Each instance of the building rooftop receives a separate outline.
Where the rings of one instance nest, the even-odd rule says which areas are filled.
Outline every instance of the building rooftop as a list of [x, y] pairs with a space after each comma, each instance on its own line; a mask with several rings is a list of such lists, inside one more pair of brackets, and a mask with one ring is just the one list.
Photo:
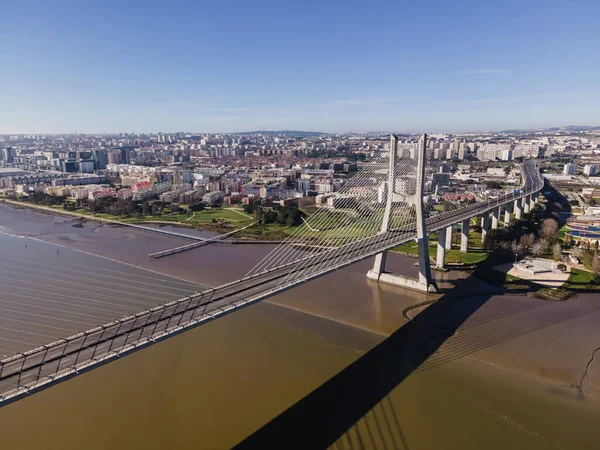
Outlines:
[[29, 173], [21, 169], [15, 168], [0, 168], [0, 177], [3, 176], [24, 175], [22, 174]]

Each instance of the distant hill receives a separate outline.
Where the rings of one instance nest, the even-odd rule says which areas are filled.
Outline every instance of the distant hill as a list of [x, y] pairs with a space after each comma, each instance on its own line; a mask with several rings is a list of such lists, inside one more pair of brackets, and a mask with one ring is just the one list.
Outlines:
[[252, 131], [231, 133], [237, 135], [261, 135], [274, 136], [281, 135], [299, 137], [324, 136], [328, 135], [328, 133], [316, 132], [311, 131], [289, 130], [263, 130], [261, 131]]
[[570, 125], [565, 127], [564, 128], [571, 131], [587, 131], [600, 129], [600, 126], [586, 126], [574, 125]]
[[530, 134], [538, 132], [547, 132], [570, 131], [574, 132], [583, 131], [600, 130], [600, 126], [593, 126], [571, 125], [561, 127], [554, 127], [535, 129], [513, 129], [496, 131], [499, 133], [512, 134]]

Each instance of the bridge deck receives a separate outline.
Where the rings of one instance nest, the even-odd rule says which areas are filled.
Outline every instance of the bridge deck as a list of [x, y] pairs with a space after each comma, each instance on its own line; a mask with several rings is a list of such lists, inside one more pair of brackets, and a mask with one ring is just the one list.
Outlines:
[[[318, 255], [318, 259], [296, 262], [168, 303], [49, 344], [0, 362], [0, 400], [14, 399], [57, 380], [139, 348], [243, 307], [325, 274], [369, 257], [415, 238], [416, 234], [414, 225], [402, 228], [355, 242], [349, 245], [326, 250]], [[543, 185], [543, 180], [536, 175], [531, 164], [524, 164], [526, 183], [521, 193], [507, 195], [490, 202], [470, 205], [460, 210], [439, 214], [427, 220], [428, 231], [434, 231], [461, 221], [466, 218], [483, 214], [498, 206], [539, 191]], [[303, 269], [298, 276], [287, 278], [298, 268]]]

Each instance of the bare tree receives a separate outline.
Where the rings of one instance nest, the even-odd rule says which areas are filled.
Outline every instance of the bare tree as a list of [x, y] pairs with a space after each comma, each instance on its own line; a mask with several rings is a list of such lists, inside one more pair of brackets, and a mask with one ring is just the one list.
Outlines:
[[512, 241], [511, 245], [511, 249], [513, 253], [518, 254], [518, 250], [519, 246], [516, 240], [516, 239]]
[[598, 258], [598, 250], [595, 250], [593, 254], [592, 269], [593, 280], [597, 283], [600, 281], [600, 261]]
[[552, 248], [553, 259], [559, 261], [562, 259], [562, 247], [560, 243], [561, 242], [556, 242]]
[[535, 241], [531, 247], [532, 254], [535, 256], [540, 256], [545, 252], [548, 245], [548, 241], [545, 239], [540, 239], [536, 241]]
[[558, 223], [553, 219], [548, 218], [543, 221], [539, 230], [540, 237], [548, 240], [553, 239], [557, 235], [558, 231]]
[[521, 237], [518, 243], [524, 247], [531, 247], [533, 244], [535, 240], [535, 234], [532, 233], [521, 236]]
[[517, 242], [517, 240], [513, 240], [511, 244], [510, 245], [512, 252], [520, 257], [523, 257], [525, 252], [524, 253], [524, 249], [525, 249], [523, 245]]

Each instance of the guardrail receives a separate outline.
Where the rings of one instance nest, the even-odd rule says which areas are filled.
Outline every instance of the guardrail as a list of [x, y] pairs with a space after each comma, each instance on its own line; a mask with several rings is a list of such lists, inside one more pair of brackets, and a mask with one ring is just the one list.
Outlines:
[[151, 258], [156, 259], [168, 256], [179, 253], [196, 248], [218, 241], [222, 240], [230, 236], [248, 228], [256, 224], [258, 222], [253, 222], [253, 223], [243, 227], [221, 235], [212, 238], [208, 238], [202, 241], [162, 251], [153, 253], [149, 255]]
[[[329, 267], [321, 261], [316, 273], [298, 280], [269, 288], [269, 284], [286, 276], [288, 267], [300, 263], [295, 261], [195, 294], [137, 313], [11, 357], [0, 361], [0, 404], [15, 400], [71, 376], [153, 343], [217, 317], [271, 296], [305, 282], [369, 257], [414, 238], [415, 231], [407, 225], [403, 230], [391, 231], [398, 235], [392, 240], [386, 239], [381, 246], [373, 246], [381, 236], [374, 236], [364, 240], [365, 253], [354, 247], [348, 255]], [[544, 185], [539, 176], [533, 185], [516, 198], [525, 197], [540, 190]], [[456, 221], [456, 215], [450, 215], [438, 224], [440, 228]], [[331, 259], [338, 258], [337, 254], [343, 254], [342, 247], [332, 249]], [[235, 298], [242, 293], [250, 293], [244, 298]], [[482, 206], [492, 208], [497, 206], [478, 205], [480, 212]], [[250, 279], [256, 282], [245, 285]], [[219, 306], [224, 300], [230, 303]], [[506, 202], [513, 200], [506, 195]]]

